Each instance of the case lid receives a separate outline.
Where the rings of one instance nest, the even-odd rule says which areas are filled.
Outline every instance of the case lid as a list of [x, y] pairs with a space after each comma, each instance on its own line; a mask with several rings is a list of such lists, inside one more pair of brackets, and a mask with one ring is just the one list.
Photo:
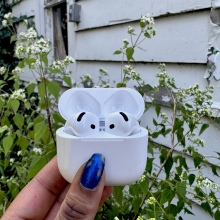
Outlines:
[[76, 113], [85, 111], [90, 112], [100, 117], [104, 117], [111, 113], [121, 111], [129, 113], [137, 119], [141, 117], [144, 111], [144, 102], [143, 98], [140, 93], [133, 89], [127, 88], [73, 88], [64, 92], [61, 96], [58, 103], [58, 108], [60, 113], [62, 117], [66, 120], [71, 116]]

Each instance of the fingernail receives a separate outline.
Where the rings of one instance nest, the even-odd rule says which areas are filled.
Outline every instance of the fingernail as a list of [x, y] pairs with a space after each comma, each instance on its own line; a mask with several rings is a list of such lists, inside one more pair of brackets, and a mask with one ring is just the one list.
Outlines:
[[105, 164], [105, 159], [103, 155], [101, 154], [96, 154], [98, 153], [94, 154], [93, 154], [86, 164], [80, 182], [83, 187], [89, 190], [95, 190], [102, 176]]

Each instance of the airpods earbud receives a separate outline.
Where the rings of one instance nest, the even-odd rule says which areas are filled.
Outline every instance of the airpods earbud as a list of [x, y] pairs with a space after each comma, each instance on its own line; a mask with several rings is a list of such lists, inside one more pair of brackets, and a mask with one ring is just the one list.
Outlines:
[[105, 124], [105, 130], [108, 134], [109, 133], [119, 136], [127, 136], [129, 135], [138, 133], [140, 131], [140, 127], [138, 121], [136, 121], [138, 120], [128, 113], [122, 112], [114, 112], [116, 113], [112, 113], [106, 117]]
[[66, 132], [66, 133], [78, 136], [86, 136], [91, 135], [95, 133], [99, 132], [99, 118], [95, 114], [88, 112], [80, 112], [76, 114], [75, 114], [69, 118], [68, 119], [64, 127], [64, 132]]

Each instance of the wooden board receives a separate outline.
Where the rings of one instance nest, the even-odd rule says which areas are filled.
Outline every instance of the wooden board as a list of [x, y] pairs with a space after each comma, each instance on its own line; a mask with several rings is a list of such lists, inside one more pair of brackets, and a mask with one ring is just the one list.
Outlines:
[[[157, 29], [157, 33], [155, 37], [149, 40], [144, 41], [141, 46], [141, 47], [147, 51], [138, 50], [138, 53], [134, 55], [135, 61], [158, 62], [199, 63], [207, 63], [209, 28], [210, 11], [205, 11], [203, 12], [199, 12], [160, 18], [156, 19], [155, 29]], [[123, 57], [114, 55], [115, 50], [120, 49], [123, 45], [123, 39], [129, 39], [127, 32], [128, 25], [133, 26], [137, 31], [139, 33], [138, 23], [128, 23], [130, 24], [125, 24], [108, 27], [77, 32], [76, 34], [75, 47], [75, 58], [78, 60], [90, 60], [113, 61], [121, 61]]]
[[81, 15], [81, 21], [78, 26], [79, 30], [109, 25], [120, 24], [118, 23], [128, 22], [139, 19], [141, 15], [149, 14], [155, 17], [173, 14], [177, 14], [189, 11], [194, 11], [209, 8], [211, 7], [211, 1], [205, 0], [187, 0], [183, 1], [169, 0], [137, 0], [133, 1], [123, 0], [110, 0], [112, 1], [104, 0], [81, 0], [76, 3], [82, 6]]

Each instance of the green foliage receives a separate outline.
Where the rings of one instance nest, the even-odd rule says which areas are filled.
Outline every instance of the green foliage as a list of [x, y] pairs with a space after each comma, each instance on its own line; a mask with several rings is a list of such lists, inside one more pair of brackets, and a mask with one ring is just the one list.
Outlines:
[[[67, 57], [62, 61], [54, 61], [50, 64], [47, 56], [51, 50], [51, 46], [49, 42], [41, 37], [38, 37], [36, 32], [33, 27], [28, 28], [27, 32], [18, 34], [13, 31], [18, 19], [14, 19], [10, 12], [4, 16], [4, 24], [7, 24], [5, 28], [9, 28], [12, 32], [11, 38], [16, 40], [12, 42], [14, 45], [11, 54], [15, 53], [16, 57], [19, 62], [16, 67], [8, 63], [0, 67], [0, 75], [2, 78], [0, 81], [0, 111], [1, 115], [0, 122], [0, 172], [1, 176], [0, 181], [0, 201], [2, 201], [0, 207], [0, 217], [6, 208], [19, 192], [56, 153], [56, 147], [55, 132], [59, 127], [63, 125], [64, 121], [57, 111], [56, 106], [60, 93], [60, 83], [68, 82], [67, 84], [72, 86], [69, 74], [72, 73], [66, 69], [74, 61], [71, 57]], [[37, 74], [36, 80], [29, 83], [30, 84], [20, 82], [20, 76], [23, 72], [22, 68], [29, 68], [29, 71]], [[55, 73], [49, 70], [59, 69], [62, 74], [57, 76], [57, 81], [53, 81]]]

